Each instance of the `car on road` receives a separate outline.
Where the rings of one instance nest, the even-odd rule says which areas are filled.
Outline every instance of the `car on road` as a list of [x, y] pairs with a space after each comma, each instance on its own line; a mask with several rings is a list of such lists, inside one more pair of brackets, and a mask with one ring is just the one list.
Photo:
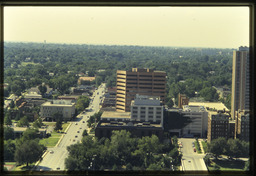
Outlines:
[[191, 160], [188, 160], [189, 163], [191, 163]]
[[78, 125], [78, 123], [75, 123], [75, 125]]
[[75, 138], [79, 137], [77, 136], [76, 134]]
[[57, 167], [56, 170], [60, 170], [60, 167]]
[[55, 152], [51, 150], [50, 153], [51, 154], [53, 154]]
[[80, 131], [77, 131], [78, 134]]
[[85, 121], [82, 121], [82, 123], [85, 123]]

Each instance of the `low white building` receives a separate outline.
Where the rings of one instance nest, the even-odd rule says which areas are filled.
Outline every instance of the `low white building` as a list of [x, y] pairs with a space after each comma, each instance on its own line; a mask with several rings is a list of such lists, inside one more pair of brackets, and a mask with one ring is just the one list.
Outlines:
[[208, 123], [208, 113], [204, 106], [193, 106], [185, 105], [182, 110], [181, 113], [183, 116], [191, 117], [189, 118], [193, 121], [190, 123], [182, 129], [182, 135], [186, 136], [187, 135], [191, 135], [191, 134], [198, 137], [202, 137], [206, 138], [207, 137]]
[[160, 97], [152, 96], [139, 95], [137, 94], [135, 98], [131, 103], [131, 119], [133, 120], [149, 122], [153, 122], [160, 123], [162, 126], [163, 124], [163, 107], [160, 102]]
[[46, 102], [41, 105], [40, 114], [43, 118], [50, 119], [52, 119], [52, 115], [56, 113], [58, 113], [62, 114], [63, 119], [68, 120], [70, 120], [75, 114], [75, 103], [74, 103], [70, 100], [54, 100]]

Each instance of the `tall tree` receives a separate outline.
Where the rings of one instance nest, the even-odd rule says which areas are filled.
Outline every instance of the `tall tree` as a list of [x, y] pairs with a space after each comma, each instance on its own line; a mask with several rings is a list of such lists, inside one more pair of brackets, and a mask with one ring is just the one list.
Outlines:
[[16, 146], [13, 140], [9, 139], [10, 140], [4, 140], [4, 153], [3, 151], [4, 155], [4, 161], [14, 161], [14, 155], [16, 148]]
[[38, 88], [42, 96], [43, 95], [47, 92], [47, 87], [44, 85], [39, 85]]
[[224, 154], [226, 149], [223, 147], [220, 146], [225, 146], [227, 145], [227, 141], [224, 137], [220, 137], [220, 138], [215, 139], [210, 142], [212, 143], [207, 143], [208, 145], [208, 150], [209, 152], [214, 154], [215, 156], [216, 157], [217, 157], [222, 154]]
[[14, 129], [10, 127], [4, 127], [4, 140], [13, 139], [14, 137]]
[[29, 127], [29, 122], [27, 116], [22, 117], [18, 122], [17, 125], [19, 127]]
[[4, 120], [4, 124], [8, 126], [11, 125], [12, 125], [12, 121], [10, 117], [11, 116], [6, 114]]
[[33, 140], [27, 140], [22, 143], [22, 144], [17, 146], [14, 157], [15, 161], [20, 164], [26, 164], [28, 166], [29, 163], [31, 163], [35, 162], [39, 160], [43, 153], [46, 149], [43, 145], [39, 145], [37, 141]]

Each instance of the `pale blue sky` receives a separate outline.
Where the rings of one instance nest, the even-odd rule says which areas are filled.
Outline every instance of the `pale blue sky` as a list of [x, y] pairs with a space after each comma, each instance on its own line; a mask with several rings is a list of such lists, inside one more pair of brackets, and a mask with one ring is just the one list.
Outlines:
[[163, 46], [200, 47], [229, 48], [237, 48], [244, 45], [249, 46], [249, 7], [164, 7], [4, 7], [4, 37], [5, 41], [15, 41], [38, 42], [57, 43], [90, 44], [123, 45]]

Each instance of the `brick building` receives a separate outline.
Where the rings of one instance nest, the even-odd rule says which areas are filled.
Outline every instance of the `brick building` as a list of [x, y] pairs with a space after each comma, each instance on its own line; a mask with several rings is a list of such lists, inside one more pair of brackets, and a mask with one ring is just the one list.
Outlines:
[[214, 139], [216, 139], [220, 137], [223, 137], [227, 139], [229, 138], [229, 116], [228, 114], [212, 112], [209, 112], [208, 121], [208, 129], [207, 138], [208, 142], [210, 142]]
[[166, 77], [166, 72], [160, 71], [154, 71], [151, 69], [146, 69], [132, 68], [132, 71], [129, 71], [117, 70], [117, 79], [116, 106], [116, 111], [123, 112], [129, 112], [130, 110], [131, 101], [134, 100], [136, 94], [145, 95], [155, 96], [159, 96], [162, 103], [163, 102], [164, 102], [165, 97]]

